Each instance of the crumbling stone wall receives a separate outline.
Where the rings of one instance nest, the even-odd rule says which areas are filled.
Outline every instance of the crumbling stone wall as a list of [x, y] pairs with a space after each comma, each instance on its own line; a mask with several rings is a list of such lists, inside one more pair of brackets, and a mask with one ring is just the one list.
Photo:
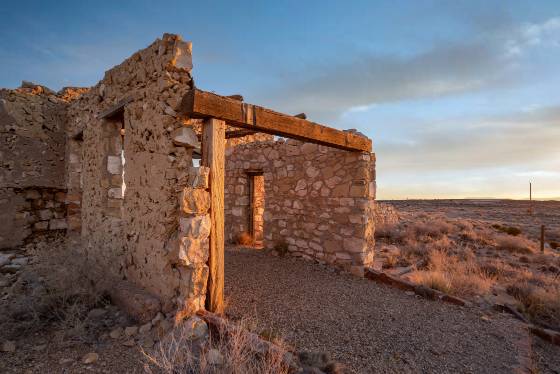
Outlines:
[[17, 247], [33, 233], [48, 230], [62, 230], [66, 228], [64, 200], [65, 201], [64, 161], [65, 157], [65, 112], [69, 98], [60, 96], [44, 87], [25, 82], [21, 88], [13, 90], [0, 89], [0, 223], [0, 248]]
[[375, 207], [375, 221], [377, 226], [384, 225], [392, 225], [398, 223], [399, 217], [398, 211], [393, 205], [385, 203], [380, 202], [376, 202]]
[[[183, 261], [178, 259], [178, 243], [181, 239], [185, 245], [205, 240], [205, 228], [195, 224], [207, 221], [200, 217], [189, 225], [181, 213], [178, 195], [195, 194], [191, 181], [199, 169], [192, 169], [192, 144], [182, 144], [177, 134], [191, 124], [189, 119], [180, 118], [175, 109], [186, 92], [192, 87], [191, 68], [191, 45], [175, 35], [165, 35], [145, 49], [136, 53], [119, 65], [106, 72], [103, 80], [74, 102], [69, 109], [68, 137], [84, 139], [68, 146], [68, 195], [75, 203], [80, 220], [74, 223], [69, 215], [71, 234], [80, 241], [84, 257], [114, 281], [115, 288], [119, 280], [135, 285], [158, 299], [164, 312], [178, 311], [186, 315], [204, 306], [208, 270], [204, 260]], [[129, 102], [113, 116], [103, 119], [99, 118], [99, 113], [128, 98]], [[124, 142], [121, 141], [121, 128], [124, 129]], [[123, 149], [125, 164], [120, 162]], [[204, 217], [205, 213], [199, 212], [195, 215]], [[122, 190], [123, 176], [126, 190]]]
[[226, 238], [231, 241], [241, 232], [248, 231], [250, 206], [248, 174], [263, 171], [265, 185], [264, 240], [264, 247], [271, 248], [286, 242], [290, 254], [331, 264], [359, 273], [373, 261], [373, 237], [374, 227], [373, 210], [375, 194], [375, 154], [349, 152], [294, 140], [276, 141], [259, 142], [236, 146], [226, 150], [225, 208]]

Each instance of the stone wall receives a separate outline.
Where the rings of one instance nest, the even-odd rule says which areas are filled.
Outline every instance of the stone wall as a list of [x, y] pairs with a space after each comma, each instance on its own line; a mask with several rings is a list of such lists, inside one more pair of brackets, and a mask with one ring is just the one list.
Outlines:
[[[203, 240], [202, 236], [187, 230], [187, 224], [181, 218], [178, 196], [188, 184], [192, 173], [192, 146], [174, 143], [174, 134], [190, 125], [190, 121], [177, 115], [175, 109], [186, 92], [192, 87], [191, 68], [191, 45], [174, 35], [165, 35], [143, 50], [139, 51], [119, 65], [106, 72], [103, 80], [74, 102], [69, 109], [67, 159], [68, 200], [72, 200], [75, 205], [74, 214], [69, 215], [70, 234], [76, 243], [80, 241], [84, 257], [96, 268], [100, 269], [116, 283], [126, 280], [159, 299], [163, 312], [177, 311], [188, 314], [204, 305], [207, 271], [204, 261], [177, 261], [178, 240], [193, 235], [192, 240]], [[130, 100], [123, 110], [108, 118], [98, 119], [100, 113], [126, 98]], [[121, 154], [124, 150], [125, 163], [121, 163]], [[124, 143], [121, 136], [121, 128], [124, 133]]]
[[65, 112], [69, 98], [60, 96], [44, 87], [25, 82], [21, 88], [13, 90], [0, 89], [0, 223], [0, 249], [19, 246], [33, 233], [53, 229], [65, 229], [64, 187], [65, 131]]
[[291, 140], [282, 140], [258, 142], [233, 147], [226, 150], [225, 208], [226, 230], [226, 239], [232, 242], [239, 233], [249, 231], [250, 194], [248, 181], [250, 173], [263, 172], [265, 186], [264, 239], [264, 247], [271, 248], [286, 242], [290, 254], [331, 264], [360, 273], [362, 268], [373, 261], [373, 234], [374, 230], [373, 207], [375, 195], [375, 154], [349, 152], [323, 146]]
[[398, 223], [399, 219], [398, 211], [393, 205], [380, 202], [376, 202], [375, 207], [375, 221], [378, 226], [383, 225], [392, 225]]

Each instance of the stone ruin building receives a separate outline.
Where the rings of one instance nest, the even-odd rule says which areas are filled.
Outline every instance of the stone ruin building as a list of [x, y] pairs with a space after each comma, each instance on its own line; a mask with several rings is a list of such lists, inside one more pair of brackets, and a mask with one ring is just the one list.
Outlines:
[[185, 317], [202, 308], [220, 312], [223, 289], [223, 248], [244, 233], [266, 249], [286, 250], [288, 254], [334, 266], [361, 276], [365, 267], [372, 263], [374, 242], [375, 156], [371, 150], [371, 141], [355, 131], [340, 131], [316, 124], [298, 116], [288, 116], [246, 103], [237, 95], [225, 97], [198, 90], [193, 82], [192, 45], [176, 35], [167, 34], [106, 72], [103, 79], [91, 88], [65, 88], [56, 93], [45, 87], [25, 82], [19, 89], [0, 89], [0, 250], [41, 238], [39, 234], [52, 230], [64, 230], [70, 249], [77, 250], [91, 268], [100, 270], [113, 286], [109, 290], [115, 302], [124, 304], [128, 312], [140, 320], [147, 320], [160, 311]]

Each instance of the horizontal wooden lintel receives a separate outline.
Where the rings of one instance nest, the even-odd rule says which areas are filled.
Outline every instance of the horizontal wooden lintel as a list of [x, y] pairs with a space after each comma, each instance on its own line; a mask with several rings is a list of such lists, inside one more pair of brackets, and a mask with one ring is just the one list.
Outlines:
[[328, 146], [351, 151], [372, 152], [372, 141], [368, 138], [352, 132], [342, 131], [293, 116], [280, 113], [268, 109], [197, 89], [192, 89], [185, 95], [179, 108], [179, 112], [194, 118], [215, 118], [225, 121], [229, 125], [246, 129], [256, 132], [261, 132]]

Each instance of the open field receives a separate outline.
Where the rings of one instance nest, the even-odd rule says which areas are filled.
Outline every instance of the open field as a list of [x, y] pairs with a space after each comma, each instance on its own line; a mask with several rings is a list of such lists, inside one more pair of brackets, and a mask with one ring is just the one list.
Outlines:
[[[399, 200], [383, 201], [396, 207], [404, 218], [412, 214], [430, 213], [443, 214], [448, 218], [457, 219], [469, 219], [520, 227], [531, 239], [536, 240], [540, 237], [540, 225], [546, 225], [548, 234], [552, 234], [552, 238], [558, 239], [560, 227], [560, 201], [535, 201], [531, 202], [524, 200], [475, 199], [453, 200]], [[532, 204], [533, 214], [528, 213]]]
[[[496, 200], [409, 200], [385, 202], [398, 208], [400, 219], [398, 223], [378, 226], [376, 232], [377, 267], [410, 281], [464, 298], [484, 308], [489, 308], [497, 304], [512, 306], [528, 320], [546, 328], [560, 330], [560, 253], [558, 249], [560, 213], [560, 202], [535, 202], [533, 214], [528, 214], [529, 202]], [[540, 225], [546, 226], [544, 251], [540, 250]]]

